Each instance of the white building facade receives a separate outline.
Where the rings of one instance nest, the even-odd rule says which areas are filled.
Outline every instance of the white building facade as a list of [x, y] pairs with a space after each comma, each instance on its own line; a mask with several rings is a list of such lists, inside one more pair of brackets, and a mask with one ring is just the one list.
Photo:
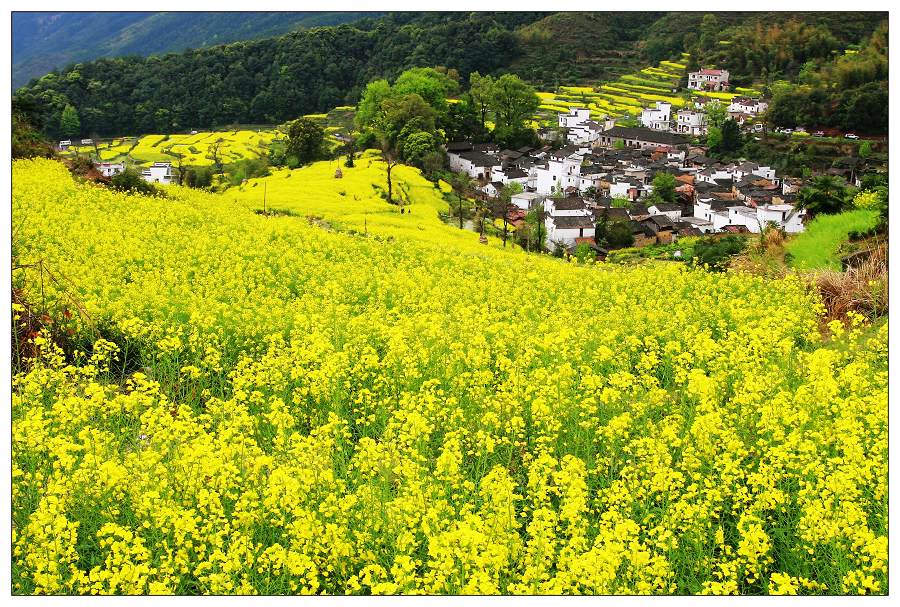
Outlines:
[[144, 180], [151, 183], [158, 183], [166, 185], [171, 184], [175, 178], [171, 163], [156, 162], [148, 168], [142, 170], [141, 175]]
[[722, 91], [728, 88], [730, 75], [728, 70], [710, 69], [702, 69], [699, 71], [689, 73], [688, 82], [688, 88], [694, 90]]
[[640, 121], [643, 126], [654, 130], [663, 131], [667, 131], [670, 129], [672, 116], [671, 111], [671, 104], [667, 102], [657, 101], [653, 107], [643, 109], [641, 116]]

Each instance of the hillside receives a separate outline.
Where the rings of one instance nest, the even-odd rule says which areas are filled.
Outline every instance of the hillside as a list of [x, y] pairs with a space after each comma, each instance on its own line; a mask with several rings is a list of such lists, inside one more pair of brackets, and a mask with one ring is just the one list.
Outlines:
[[[365, 84], [380, 77], [392, 78], [408, 67], [441, 66], [457, 70], [464, 84], [470, 72], [497, 74], [512, 71], [553, 92], [557, 86], [593, 86], [613, 81], [662, 60], [680, 60], [685, 51], [704, 64], [733, 64], [741, 86], [754, 86], [757, 74], [763, 82], [794, 77], [806, 62], [830, 58], [834, 50], [860, 44], [884, 19], [884, 13], [861, 13], [844, 21], [831, 13], [793, 15], [784, 28], [777, 13], [755, 13], [751, 24], [733, 25], [734, 16], [725, 15], [704, 26], [703, 15], [639, 13], [392, 13], [375, 19], [329, 27], [320, 27], [262, 40], [240, 42], [149, 59], [137, 57], [98, 59], [49, 74], [16, 91], [19, 98], [37, 104], [46, 134], [54, 139], [61, 134], [60, 117], [66, 105], [72, 105], [80, 115], [83, 132], [104, 135], [129, 135], [152, 132], [168, 132], [230, 124], [270, 124], [356, 102]], [[768, 34], [758, 36], [757, 27]]]
[[308, 27], [334, 25], [381, 14], [357, 12], [203, 12], [161, 13], [139, 12], [116, 13], [78, 12], [53, 13], [43, 12], [13, 12], [12, 20], [13, 89], [25, 84], [30, 80], [70, 64], [105, 57], [134, 55], [143, 56], [207, 47], [235, 41], [265, 38]]
[[[821, 301], [795, 277], [772, 280], [740, 273], [714, 273], [661, 262], [639, 267], [584, 265], [479, 244], [474, 234], [438, 222], [439, 193], [414, 170], [403, 167], [412, 214], [400, 214], [377, 196], [385, 165], [366, 156], [337, 180], [330, 162], [268, 177], [218, 195], [170, 186], [165, 199], [128, 195], [75, 181], [61, 164], [48, 160], [14, 161], [12, 185], [15, 349], [12, 403], [12, 588], [14, 593], [351, 594], [682, 594], [887, 593], [887, 328], [832, 322], [827, 339], [820, 331]], [[259, 215], [262, 188], [282, 210], [276, 216]]]

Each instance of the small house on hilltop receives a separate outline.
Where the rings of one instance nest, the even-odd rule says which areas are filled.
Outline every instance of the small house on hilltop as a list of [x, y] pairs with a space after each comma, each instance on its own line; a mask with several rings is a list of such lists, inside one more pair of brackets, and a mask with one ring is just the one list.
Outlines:
[[729, 80], [730, 76], [728, 70], [720, 69], [702, 69], [698, 71], [689, 73], [688, 78], [688, 88], [693, 90], [724, 91], [730, 86]]

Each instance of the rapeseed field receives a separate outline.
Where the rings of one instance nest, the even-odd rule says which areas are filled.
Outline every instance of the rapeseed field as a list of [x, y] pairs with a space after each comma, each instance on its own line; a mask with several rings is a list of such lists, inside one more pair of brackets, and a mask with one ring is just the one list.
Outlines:
[[[365, 594], [465, 593], [760, 594], [887, 593], [887, 325], [869, 326], [860, 316], [820, 331], [823, 311], [818, 296], [794, 277], [772, 280], [739, 273], [713, 273], [662, 262], [640, 267], [577, 264], [488, 246], [437, 219], [441, 193], [411, 169], [396, 169], [413, 213], [401, 214], [377, 195], [384, 168], [369, 156], [336, 180], [332, 163], [320, 163], [215, 195], [171, 186], [165, 199], [129, 195], [73, 181], [62, 165], [48, 160], [15, 161], [13, 168], [14, 283], [30, 306], [45, 308], [67, 338], [56, 345], [46, 333], [29, 336], [39, 356], [14, 363], [12, 406], [12, 588], [14, 593]], [[278, 216], [261, 216], [261, 187]], [[17, 302], [12, 319], [19, 324], [29, 308]]]

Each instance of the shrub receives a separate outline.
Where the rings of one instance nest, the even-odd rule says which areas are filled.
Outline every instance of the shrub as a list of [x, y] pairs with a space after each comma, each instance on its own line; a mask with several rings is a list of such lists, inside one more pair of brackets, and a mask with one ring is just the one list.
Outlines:
[[722, 237], [712, 237], [699, 239], [694, 246], [694, 259], [697, 264], [705, 264], [714, 270], [723, 270], [732, 257], [742, 252], [746, 245], [746, 237], [731, 235]]
[[162, 191], [154, 185], [144, 180], [140, 174], [134, 169], [128, 168], [110, 178], [110, 186], [115, 189], [126, 192], [148, 195], [163, 195]]

